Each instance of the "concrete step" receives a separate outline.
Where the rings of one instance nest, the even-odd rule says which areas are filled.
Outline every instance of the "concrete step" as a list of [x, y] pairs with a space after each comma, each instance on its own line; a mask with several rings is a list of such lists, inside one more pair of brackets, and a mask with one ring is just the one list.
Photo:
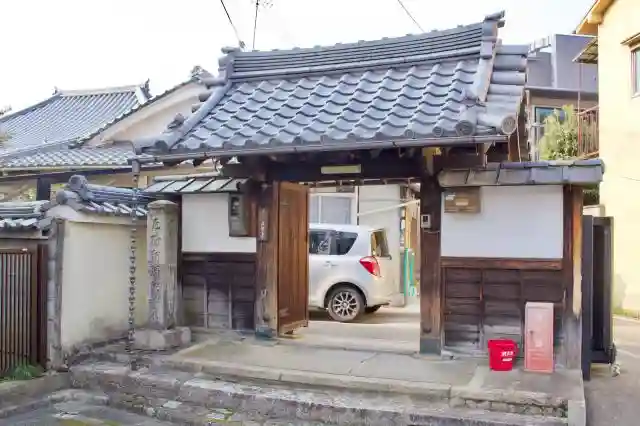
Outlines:
[[113, 406], [146, 413], [160, 419], [186, 424], [215, 424], [208, 416], [212, 413], [228, 413], [228, 418], [220, 420], [260, 425], [272, 420], [285, 424], [376, 426], [427, 426], [552, 426], [567, 425], [566, 418], [533, 416], [510, 413], [499, 413], [478, 409], [454, 408], [447, 403], [431, 401], [415, 396], [386, 393], [358, 392], [334, 389], [306, 388], [272, 384], [251, 384], [222, 380], [204, 373], [191, 373], [157, 366], [145, 367], [133, 372], [125, 365], [108, 361], [77, 365], [71, 368], [71, 380], [74, 387], [92, 391], [104, 392]]

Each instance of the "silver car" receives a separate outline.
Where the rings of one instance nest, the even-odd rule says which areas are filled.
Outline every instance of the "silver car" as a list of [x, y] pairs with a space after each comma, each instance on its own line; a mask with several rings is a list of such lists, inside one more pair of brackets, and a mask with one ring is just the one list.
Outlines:
[[309, 232], [309, 307], [314, 308], [325, 309], [333, 320], [349, 323], [365, 313], [374, 313], [382, 306], [390, 303], [392, 293], [391, 280], [387, 279], [389, 273], [391, 257], [389, 253], [385, 230], [365, 226], [321, 224], [311, 224]]

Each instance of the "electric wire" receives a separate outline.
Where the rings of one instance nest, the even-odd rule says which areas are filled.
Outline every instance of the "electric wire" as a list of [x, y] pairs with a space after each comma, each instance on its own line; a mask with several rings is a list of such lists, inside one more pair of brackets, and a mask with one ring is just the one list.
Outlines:
[[[239, 43], [240, 48], [244, 48], [245, 47], [245, 43], [241, 40], [239, 33], [233, 21], [224, 1], [225, 0], [220, 0], [220, 2], [225, 12], [229, 22], [232, 28]], [[254, 44], [255, 42], [255, 33], [254, 35]]]
[[403, 0], [397, 0], [398, 3], [402, 8], [407, 15], [414, 23], [419, 29], [421, 32], [425, 32], [424, 30], [412, 14], [407, 8], [404, 3]]

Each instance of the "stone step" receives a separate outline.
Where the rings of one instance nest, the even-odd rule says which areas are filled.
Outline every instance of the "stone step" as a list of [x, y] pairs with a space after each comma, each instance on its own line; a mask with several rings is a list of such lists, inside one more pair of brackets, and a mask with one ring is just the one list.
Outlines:
[[185, 423], [187, 412], [198, 418], [214, 412], [232, 414], [227, 420], [242, 422], [254, 422], [259, 425], [268, 420], [275, 420], [296, 425], [309, 424], [368, 426], [427, 426], [552, 426], [567, 425], [566, 420], [558, 417], [533, 416], [509, 413], [499, 413], [478, 409], [454, 408], [443, 402], [428, 401], [414, 396], [385, 393], [367, 393], [333, 389], [305, 388], [271, 384], [257, 385], [221, 380], [204, 373], [193, 373], [152, 366], [132, 372], [125, 364], [103, 362], [77, 365], [71, 368], [71, 378], [73, 386], [81, 389], [105, 392], [114, 406], [137, 410], [171, 421], [172, 416], [182, 424], [208, 424], [199, 422]]
[[[352, 391], [408, 396], [414, 400], [426, 403], [437, 402], [445, 402], [453, 408], [472, 408], [500, 412], [564, 418], [568, 413], [568, 403], [566, 399], [544, 393], [496, 389], [491, 390], [454, 386], [433, 382], [418, 382], [402, 380], [364, 377], [294, 370], [282, 370], [271, 368], [197, 359], [179, 358], [167, 355], [141, 353], [137, 355], [138, 364], [146, 367], [161, 368], [194, 374], [203, 373], [211, 377], [229, 382], [292, 388], [308, 387], [307, 388], [337, 391]], [[101, 351], [92, 354], [91, 360], [124, 365], [128, 364], [129, 358], [126, 354], [119, 352]]]

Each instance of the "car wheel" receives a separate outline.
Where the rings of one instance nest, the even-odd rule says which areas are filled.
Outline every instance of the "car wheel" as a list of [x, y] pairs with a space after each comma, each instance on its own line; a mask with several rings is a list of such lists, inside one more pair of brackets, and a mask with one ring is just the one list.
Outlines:
[[366, 314], [372, 314], [378, 311], [381, 307], [381, 305], [375, 305], [377, 306], [368, 307], [364, 308], [366, 309], [364, 310]]
[[344, 287], [339, 287], [332, 291], [327, 307], [327, 311], [333, 320], [341, 322], [349, 322], [354, 320], [362, 314], [364, 310], [364, 302], [363, 298], [359, 292], [353, 288], [342, 286]]

